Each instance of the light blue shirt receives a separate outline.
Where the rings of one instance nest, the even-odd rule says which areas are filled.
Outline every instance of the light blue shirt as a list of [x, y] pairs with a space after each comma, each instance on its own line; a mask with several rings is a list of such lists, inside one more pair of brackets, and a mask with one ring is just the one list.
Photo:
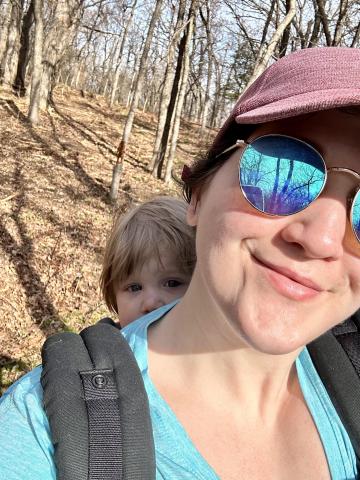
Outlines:
[[[0, 400], [0, 480], [56, 480], [56, 474], [53, 458], [53, 450], [47, 418], [42, 407], [42, 389], [40, 383], [41, 368], [37, 367], [12, 386]], [[195, 480], [214, 480], [219, 478], [215, 472], [197, 450], [170, 408], [157, 391], [148, 375], [147, 352], [147, 327], [166, 313], [172, 305], [160, 308], [126, 327], [122, 332], [133, 351], [140, 367], [149, 399], [156, 451], [156, 480]], [[306, 348], [300, 355], [296, 363], [301, 388], [321, 438], [331, 474], [332, 480], [356, 480], [356, 457], [349, 438], [312, 363]]]

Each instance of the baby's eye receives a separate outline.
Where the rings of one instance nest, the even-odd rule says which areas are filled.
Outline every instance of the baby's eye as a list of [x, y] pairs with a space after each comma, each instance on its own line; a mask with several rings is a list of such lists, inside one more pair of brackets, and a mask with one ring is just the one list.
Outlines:
[[128, 285], [126, 288], [127, 291], [132, 293], [137, 292], [142, 290], [142, 288], [141, 284], [139, 284], [135, 283], [135, 284]]
[[180, 286], [184, 283], [183, 282], [175, 279], [170, 279], [166, 281], [165, 280], [164, 286], [170, 288], [175, 288]]

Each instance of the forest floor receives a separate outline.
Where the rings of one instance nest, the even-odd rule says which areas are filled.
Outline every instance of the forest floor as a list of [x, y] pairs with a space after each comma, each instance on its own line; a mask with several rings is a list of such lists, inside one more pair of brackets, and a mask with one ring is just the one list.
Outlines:
[[[110, 109], [102, 97], [92, 98], [61, 86], [55, 90], [54, 106], [42, 114], [39, 125], [32, 128], [26, 120], [28, 100], [15, 97], [7, 88], [0, 89], [0, 369], [0, 396], [17, 377], [40, 363], [40, 347], [48, 335], [61, 330], [77, 331], [108, 314], [99, 290], [99, 278], [105, 239], [117, 210], [125, 211], [130, 205], [150, 198], [158, 194], [180, 195], [180, 188], [174, 183], [167, 185], [151, 176], [146, 167], [151, 157], [156, 127], [156, 115], [138, 112], [135, 121], [121, 180], [118, 203], [114, 205], [109, 200], [108, 194], [117, 148], [126, 116], [126, 109], [120, 106]], [[179, 177], [183, 163], [188, 163], [211, 138], [215, 132], [208, 131], [205, 136], [197, 125], [183, 122], [178, 145], [175, 171]]]

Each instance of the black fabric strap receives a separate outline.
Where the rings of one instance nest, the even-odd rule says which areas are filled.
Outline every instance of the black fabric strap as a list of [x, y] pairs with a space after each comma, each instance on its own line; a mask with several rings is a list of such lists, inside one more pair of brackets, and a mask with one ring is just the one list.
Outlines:
[[117, 328], [105, 322], [82, 330], [80, 335], [72, 333], [57, 334], [47, 339], [42, 349], [43, 367], [41, 381], [44, 391], [44, 405], [49, 421], [55, 453], [55, 461], [57, 468], [57, 480], [154, 480], [156, 475], [155, 453], [148, 400], [140, 371], [130, 347]]
[[88, 415], [89, 441], [89, 480], [118, 480], [123, 478], [123, 456], [122, 452], [123, 448], [120, 411], [119, 406], [119, 396], [117, 390], [114, 374], [112, 370], [91, 370], [93, 371], [80, 372], [84, 390], [84, 398], [86, 403]]
[[345, 322], [335, 327], [334, 327], [332, 331], [346, 353], [360, 379], [360, 314], [358, 310], [352, 317]]
[[[308, 345], [308, 350], [315, 366], [346, 429], [352, 442], [357, 458], [358, 469], [360, 467], [360, 381], [359, 376], [352, 363], [347, 353], [342, 346], [333, 332], [327, 332], [312, 343]], [[355, 335], [358, 342], [358, 334], [353, 331], [353, 333], [342, 333], [345, 335]], [[344, 331], [349, 331], [350, 325], [342, 325]]]

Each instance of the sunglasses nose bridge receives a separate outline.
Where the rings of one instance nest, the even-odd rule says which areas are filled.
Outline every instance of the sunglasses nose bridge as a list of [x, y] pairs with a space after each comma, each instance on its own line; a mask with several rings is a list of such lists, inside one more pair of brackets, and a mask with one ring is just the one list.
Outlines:
[[352, 207], [352, 205], [354, 198], [358, 192], [360, 187], [360, 174], [356, 171], [352, 169], [344, 167], [331, 167], [326, 170], [327, 174], [336, 173], [348, 174], [352, 177], [355, 177], [356, 180], [355, 187], [353, 182], [350, 186], [349, 184], [349, 189], [347, 195], [347, 205], [348, 213]]
[[[343, 240], [348, 249], [349, 245], [350, 245], [352, 251], [354, 251], [356, 255], [360, 255], [360, 174], [354, 170], [344, 167], [331, 167], [326, 169], [324, 185], [321, 193], [327, 192], [333, 199], [337, 198], [343, 204], [345, 194], [346, 196], [346, 201], [345, 205], [346, 209], [346, 216], [347, 218]], [[339, 183], [335, 182], [336, 181], [329, 182], [330, 173], [335, 173], [346, 174], [341, 182], [341, 188], [339, 188]], [[340, 226], [342, 223], [339, 216], [338, 227], [338, 231], [340, 231]], [[332, 214], [335, 216], [333, 209], [330, 209], [328, 215]], [[354, 176], [356, 181], [354, 183]]]
[[338, 167], [334, 166], [336, 167], [331, 167], [327, 168], [327, 172], [330, 173], [334, 172], [334, 173], [338, 172], [341, 173], [347, 173], [355, 177], [358, 181], [360, 184], [360, 174], [356, 171], [352, 169], [345, 167]]

